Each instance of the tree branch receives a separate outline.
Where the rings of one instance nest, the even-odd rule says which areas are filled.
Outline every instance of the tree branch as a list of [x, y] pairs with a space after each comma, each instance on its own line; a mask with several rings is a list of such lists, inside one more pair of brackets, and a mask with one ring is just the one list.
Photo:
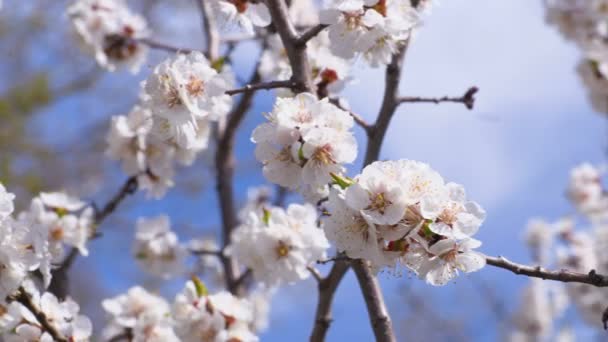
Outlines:
[[325, 341], [326, 334], [332, 322], [331, 313], [331, 309], [334, 295], [340, 282], [348, 270], [348, 262], [344, 260], [336, 260], [336, 262], [327, 276], [318, 282], [318, 299], [313, 328], [310, 340], [312, 342], [320, 342]]
[[383, 141], [391, 119], [398, 105], [397, 100], [403, 60], [407, 50], [409, 42], [409, 39], [405, 44], [401, 46], [397, 52], [392, 58], [391, 63], [387, 66], [385, 74], [385, 87], [382, 104], [376, 122], [368, 131], [368, 144], [364, 161], [364, 166], [369, 164], [378, 159]]
[[30, 311], [35, 317], [45, 331], [53, 338], [53, 341], [66, 342], [68, 341], [51, 322], [43, 311], [39, 308], [36, 305], [32, 300], [31, 295], [27, 293], [23, 287], [20, 287], [17, 292], [17, 293], [11, 298], [20, 303]]
[[475, 94], [480, 90], [474, 86], [468, 89], [465, 94], [459, 97], [450, 97], [446, 96], [439, 98], [410, 97], [401, 97], [397, 99], [398, 103], [410, 103], [423, 102], [439, 104], [445, 102], [463, 103], [469, 110], [473, 109], [475, 102]]
[[523, 275], [537, 278], [553, 280], [563, 282], [569, 282], [589, 284], [598, 287], [608, 287], [608, 276], [599, 274], [594, 270], [592, 270], [587, 274], [575, 272], [564, 269], [558, 270], [547, 270], [539, 266], [529, 266], [512, 262], [501, 256], [497, 257], [485, 256], [487, 264], [496, 267], [505, 269], [519, 275]]
[[392, 324], [383, 298], [381, 289], [377, 279], [373, 274], [366, 260], [359, 259], [352, 262], [354, 270], [361, 288], [364, 297], [374, 333], [377, 342], [395, 342], [396, 340], [392, 327]]
[[144, 44], [153, 49], [156, 49], [174, 53], [180, 53], [187, 54], [197, 50], [186, 48], [175, 47], [165, 43], [158, 42], [148, 38], [141, 38], [136, 40], [138, 42]]
[[319, 24], [302, 33], [296, 40], [295, 43], [296, 46], [304, 46], [307, 42], [315, 37], [322, 31], [330, 25], [320, 24]]
[[[48, 290], [59, 298], [64, 299], [68, 293], [68, 280], [67, 273], [79, 254], [78, 248], [72, 247], [60, 266], [52, 272], [52, 279], [50, 284]], [[120, 203], [128, 196], [136, 192], [138, 187], [137, 176], [135, 175], [128, 178], [115, 195], [100, 209], [95, 209], [94, 221], [96, 225], [100, 225], [110, 214], [114, 212]]]
[[[216, 188], [220, 204], [222, 223], [222, 239], [224, 248], [230, 244], [232, 231], [236, 227], [237, 223], [233, 186], [234, 166], [234, 154], [233, 150], [236, 132], [245, 115], [251, 106], [255, 92], [251, 91], [245, 91], [233, 111], [229, 114], [227, 124], [220, 136], [216, 149], [215, 162], [217, 183]], [[231, 293], [236, 294], [242, 291], [241, 286], [242, 284], [238, 282], [238, 267], [235, 261], [231, 258], [227, 256], [222, 256], [221, 260], [223, 265], [227, 288]], [[260, 82], [261, 77], [256, 66], [253, 74], [248, 83], [253, 84]]]
[[312, 92], [313, 84], [310, 71], [310, 67], [307, 56], [306, 49], [306, 44], [301, 45], [297, 44], [299, 38], [293, 23], [290, 21], [287, 7], [284, 0], [267, 0], [267, 4], [271, 15], [273, 24], [280, 36], [292, 69], [292, 80], [296, 83], [295, 92]]
[[219, 57], [219, 52], [220, 38], [219, 33], [216, 28], [215, 18], [211, 15], [212, 11], [210, 1], [206, 0], [195, 0], [199, 8], [201, 14], [202, 26], [205, 37], [206, 45], [206, 50], [205, 54], [210, 61], [216, 61]]
[[277, 81], [273, 81], [253, 84], [249, 84], [244, 87], [226, 91], [225, 93], [229, 95], [234, 95], [236, 94], [250, 92], [263, 89], [268, 90], [278, 88], [296, 88], [297, 84], [291, 80], [279, 80]]

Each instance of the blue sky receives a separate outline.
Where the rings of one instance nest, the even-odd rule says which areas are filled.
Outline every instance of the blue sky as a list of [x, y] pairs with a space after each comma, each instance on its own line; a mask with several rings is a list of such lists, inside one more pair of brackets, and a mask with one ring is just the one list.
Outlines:
[[[382, 159], [408, 158], [427, 162], [447, 179], [464, 185], [470, 198], [479, 202], [488, 211], [488, 217], [478, 236], [484, 242], [483, 251], [491, 256], [500, 254], [522, 262], [529, 260], [520, 238], [528, 218], [540, 216], [552, 220], [572, 211], [563, 194], [570, 168], [583, 161], [604, 162], [608, 139], [605, 118], [592, 111], [575, 69], [579, 56], [576, 47], [564, 41], [555, 29], [546, 25], [541, 0], [443, 0], [434, 10], [418, 33], [408, 52], [401, 89], [402, 94], [428, 96], [459, 95], [473, 85], [480, 87], [475, 110], [469, 111], [459, 104], [413, 104], [400, 107], [389, 130], [382, 153]], [[445, 317], [464, 317], [468, 331], [476, 341], [494, 340], [497, 326], [476, 291], [475, 282], [486, 282], [511, 310], [519, 299], [518, 292], [527, 279], [488, 267], [477, 274], [461, 278], [443, 288], [432, 288], [406, 276], [379, 275], [397, 330], [408, 308], [403, 298], [404, 286], [420, 294]], [[91, 270], [100, 275], [105, 295], [115, 295], [131, 286], [141, 274], [128, 254], [133, 233], [105, 227], [106, 235], [92, 244], [92, 257], [79, 259], [76, 270], [83, 279]], [[139, 195], [129, 201], [124, 218], [132, 221], [140, 215], [150, 216], [167, 213], [178, 226], [195, 227], [186, 229], [190, 235], [217, 229], [218, 219], [217, 204], [212, 184], [200, 195], [192, 197], [172, 193], [161, 201], [146, 201]], [[298, 285], [281, 289], [274, 301], [270, 329], [262, 336], [264, 341], [305, 340], [309, 334], [316, 301], [316, 285], [310, 280]], [[350, 272], [339, 289], [334, 308], [334, 321], [329, 336], [330, 341], [351, 340], [364, 341], [372, 339], [364, 304], [354, 277]], [[237, 144], [238, 170], [237, 194], [240, 199], [245, 196], [247, 187], [265, 183], [259, 170], [243, 166], [251, 165], [253, 146], [249, 141], [249, 132], [262, 119], [261, 112], [270, 110], [272, 105], [271, 93], [265, 92], [258, 95], [254, 107], [241, 129]], [[357, 64], [355, 69], [360, 82], [349, 86], [345, 94], [355, 111], [371, 122], [377, 113], [383, 87], [383, 71]], [[61, 119], [82, 113], [97, 117], [111, 110], [89, 98], [64, 101], [46, 112], [56, 120], [43, 120], [48, 130], [64, 129]], [[235, 60], [246, 66], [237, 68], [240, 73], [254, 62], [250, 58], [253, 48], [247, 45], [238, 49]], [[133, 77], [115, 74], [105, 78], [106, 87], [117, 81], [137, 83], [145, 74]], [[122, 105], [136, 100], [136, 85], [131, 94], [126, 93], [114, 110], [123, 110]], [[161, 289], [171, 298], [180, 285], [172, 284]], [[182, 37], [183, 46], [194, 46], [192, 36]], [[579, 334], [588, 334], [590, 330], [575, 322]], [[68, 126], [66, 135], [79, 133], [75, 127]], [[191, 18], [198, 30], [198, 19], [191, 12], [187, 18]], [[117, 176], [114, 182], [116, 188], [124, 176]], [[360, 161], [350, 169], [354, 172], [360, 168]], [[209, 177], [209, 173], [201, 172], [201, 177]], [[356, 133], [363, 139], [362, 131]]]

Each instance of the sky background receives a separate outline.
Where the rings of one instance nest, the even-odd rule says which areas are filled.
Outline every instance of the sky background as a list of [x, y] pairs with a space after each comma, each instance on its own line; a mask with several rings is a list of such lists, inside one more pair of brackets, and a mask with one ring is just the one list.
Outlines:
[[[576, 47], [564, 40], [554, 28], [546, 25], [541, 0], [443, 0], [426, 19], [425, 25], [418, 31], [406, 57], [401, 93], [410, 96], [460, 96], [472, 85], [480, 88], [474, 110], [470, 111], [460, 104], [407, 104], [400, 107], [394, 117], [381, 152], [381, 159], [413, 159], [428, 163], [448, 180], [463, 184], [470, 198], [486, 208], [488, 216], [477, 237], [483, 241], [482, 252], [491, 255], [503, 255], [515, 261], [530, 262], [521, 237], [528, 218], [539, 217], [554, 220], [573, 211], [564, 196], [569, 170], [581, 162], [604, 163], [608, 141], [606, 119], [592, 110], [575, 68], [580, 56]], [[459, 277], [455, 282], [441, 288], [433, 288], [407, 275], [379, 274], [396, 330], [401, 333], [411, 328], [411, 298], [422, 299], [428, 312], [440, 322], [462, 326], [469, 340], [481, 341], [494, 340], [501, 333], [495, 308], [488, 304], [488, 293], [509, 312], [518, 303], [520, 290], [528, 279], [488, 267], [472, 275]], [[183, 284], [182, 280], [160, 285], [143, 274], [130, 256], [132, 230], [125, 231], [117, 226], [104, 226], [104, 237], [91, 243], [92, 256], [78, 260], [75, 269], [78, 283], [98, 289], [97, 297], [113, 296], [125, 291], [139, 280], [172, 298]], [[172, 192], [161, 201], [148, 201], [140, 194], [129, 200], [120, 215], [123, 225], [133, 228], [136, 217], [169, 214], [183, 239], [217, 232], [219, 220], [212, 176], [203, 169], [204, 191], [194, 195]], [[67, 99], [45, 110], [38, 123], [44, 138], [59, 144], [68, 142], [82, 133], [82, 127], [108, 113], [126, 111], [136, 100], [138, 82], [145, 77], [145, 72], [135, 76], [118, 73], [105, 77], [100, 87], [110, 87], [117, 82], [134, 84], [131, 90], [122, 91], [115, 102], [101, 102], [92, 96]], [[310, 280], [282, 289], [274, 296], [269, 330], [262, 334], [262, 341], [305, 340], [310, 334], [317, 297], [315, 282]], [[372, 335], [363, 300], [353, 274], [349, 273], [340, 286], [334, 305], [334, 321], [328, 335], [328, 341], [369, 341]], [[250, 131], [263, 119], [261, 113], [271, 110], [273, 98], [271, 92], [261, 92], [239, 132], [237, 144], [237, 198], [244, 199], [248, 187], [266, 184], [253, 158], [253, 144], [249, 142]], [[357, 64], [354, 69], [359, 82], [348, 87], [344, 94], [355, 111], [371, 122], [377, 114], [383, 89], [383, 71]], [[244, 43], [235, 53], [236, 71], [248, 76], [255, 48]], [[579, 338], [593, 336], [595, 330], [576, 319], [571, 309], [564, 320], [576, 329]], [[94, 198], [107, 198], [126, 176], [114, 171], [111, 181]], [[182, 9], [172, 20], [194, 23], [193, 33], [199, 27], [197, 14]], [[199, 47], [200, 34], [179, 37], [176, 42], [180, 46]], [[148, 64], [152, 65], [167, 54], [155, 53]], [[362, 130], [356, 128], [362, 152], [365, 147]], [[348, 169], [353, 175], [360, 168], [361, 158]], [[159, 39], [173, 37], [174, 31], [159, 32]], [[36, 61], [44, 66], [54, 62], [43, 57]], [[104, 167], [112, 167], [113, 163], [105, 158]]]

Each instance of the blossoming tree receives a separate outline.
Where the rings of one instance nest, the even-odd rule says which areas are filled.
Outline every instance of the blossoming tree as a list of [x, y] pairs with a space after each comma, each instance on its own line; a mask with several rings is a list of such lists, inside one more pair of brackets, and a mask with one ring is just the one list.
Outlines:
[[[133, 12], [123, 0], [75, 0], [65, 10], [85, 50], [108, 72], [140, 72], [150, 49], [166, 50], [169, 56], [144, 77], [138, 100], [127, 114], [112, 117], [107, 138], [106, 156], [120, 164], [128, 180], [105, 205], [94, 205], [62, 192], [41, 192], [23, 212], [15, 212], [10, 184], [0, 185], [0, 335], [5, 341], [87, 341], [92, 338], [93, 324], [100, 327], [103, 341], [258, 341], [258, 333], [267, 326], [268, 299], [276, 289], [313, 277], [318, 283], [317, 306], [310, 336], [311, 341], [323, 341], [330, 326], [333, 297], [346, 272], [353, 269], [365, 301], [371, 326], [377, 341], [395, 341], [395, 334], [376, 275], [381, 271], [410, 272], [431, 286], [444, 286], [463, 273], [477, 272], [488, 265], [533, 278], [523, 297], [535, 310], [522, 309], [513, 339], [545, 337], [552, 321], [563, 309], [561, 292], [543, 280], [568, 282], [568, 295], [589, 319], [598, 319], [606, 309], [600, 288], [608, 286], [604, 229], [586, 233], [574, 232], [571, 220], [549, 225], [540, 220], [531, 222], [527, 239], [538, 265], [524, 265], [480, 253], [481, 241], [474, 238], [487, 216], [481, 205], [467, 197], [465, 186], [447, 181], [427, 163], [407, 159], [377, 160], [392, 117], [399, 105], [408, 102], [457, 102], [473, 110], [477, 88], [472, 86], [462, 96], [433, 98], [401, 96], [398, 88], [405, 55], [431, 6], [431, 0], [330, 0], [320, 7], [308, 0], [196, 0], [205, 30], [205, 51], [177, 47], [156, 40], [144, 17]], [[164, 298], [135, 284], [127, 292], [101, 302], [107, 321], [95, 323], [80, 313], [65, 284], [71, 264], [78, 257], [94, 253], [88, 242], [99, 236], [105, 219], [130, 195], [140, 190], [152, 199], [163, 197], [173, 186], [177, 166], [188, 167], [202, 154], [213, 154], [221, 223], [221, 240], [180, 241], [168, 216], [142, 217], [135, 222], [133, 256], [142, 269], [156, 277], [167, 279], [184, 276], [188, 258], [196, 258], [205, 275], [193, 273], [173, 298]], [[608, 2], [547, 1], [550, 21], [585, 50], [585, 58], [580, 67], [598, 111], [607, 111], [606, 47]], [[257, 91], [275, 89], [277, 97], [264, 122], [248, 133], [255, 147], [255, 156], [266, 180], [276, 186], [274, 191], [264, 187], [251, 189], [244, 207], [237, 209], [234, 187], [234, 139]], [[376, 120], [370, 123], [351, 110], [341, 91], [352, 78], [350, 70], [355, 61], [385, 71], [385, 89]], [[573, 171], [568, 193], [579, 212], [597, 226], [606, 220], [608, 197], [600, 181], [602, 171], [586, 163]], [[230, 53], [242, 42], [256, 42], [262, 49], [253, 74], [243, 82], [233, 71]], [[570, 249], [558, 253], [555, 271], [540, 266], [554, 266], [550, 256], [554, 237], [560, 237]], [[300, 194], [301, 202], [284, 204], [287, 192]], [[356, 141], [354, 127], [364, 130], [367, 142]], [[359, 171], [351, 166], [362, 150], [363, 168]], [[211, 292], [205, 283], [218, 282], [223, 290]], [[332, 264], [328, 274], [322, 274], [315, 265]]]

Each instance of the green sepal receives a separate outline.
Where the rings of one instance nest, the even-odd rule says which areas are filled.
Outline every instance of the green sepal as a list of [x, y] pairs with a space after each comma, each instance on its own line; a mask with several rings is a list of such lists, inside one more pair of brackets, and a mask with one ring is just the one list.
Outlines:
[[331, 172], [330, 171], [330, 175], [333, 181], [333, 183], [338, 185], [341, 189], [345, 189], [354, 184], [354, 180], [346, 176], [341, 176], [335, 173]]
[[202, 280], [195, 275], [191, 275], [191, 279], [194, 285], [197, 295], [197, 296], [201, 297], [209, 295], [208, 294], [208, 290]]

